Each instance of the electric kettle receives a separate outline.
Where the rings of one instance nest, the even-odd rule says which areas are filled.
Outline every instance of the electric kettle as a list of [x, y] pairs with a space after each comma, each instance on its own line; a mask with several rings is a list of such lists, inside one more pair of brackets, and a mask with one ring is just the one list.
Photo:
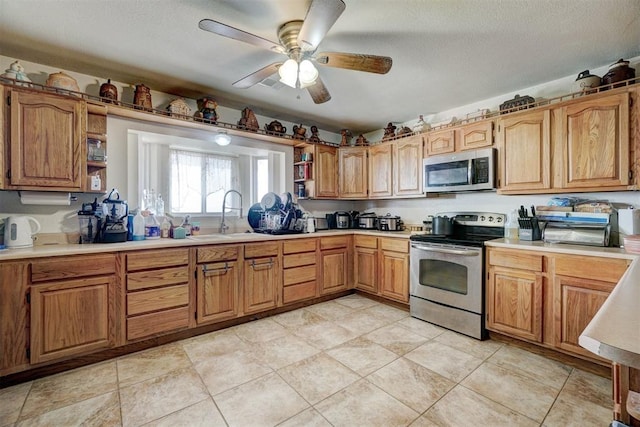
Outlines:
[[33, 246], [33, 236], [40, 231], [41, 227], [40, 223], [35, 218], [28, 216], [11, 216], [5, 219], [5, 224], [4, 243], [7, 248], [24, 248]]

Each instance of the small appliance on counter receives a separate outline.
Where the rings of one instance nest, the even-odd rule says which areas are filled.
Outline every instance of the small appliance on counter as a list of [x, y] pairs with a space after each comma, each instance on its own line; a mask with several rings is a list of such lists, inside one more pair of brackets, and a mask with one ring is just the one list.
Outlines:
[[335, 220], [336, 228], [339, 229], [347, 229], [352, 228], [352, 216], [349, 212], [343, 211], [337, 211], [339, 212], [335, 212]]
[[100, 208], [96, 210], [98, 217], [98, 234], [94, 240], [95, 242], [106, 243], [127, 242], [127, 226], [128, 208], [127, 201], [121, 200], [117, 189], [114, 188], [103, 201]]
[[375, 213], [361, 213], [358, 218], [358, 228], [363, 229], [377, 229], [377, 224], [378, 218]]
[[[613, 229], [617, 229], [617, 215], [606, 213], [566, 212], [557, 212], [549, 211], [538, 214], [538, 219], [546, 222], [542, 234], [542, 238], [544, 242], [553, 243], [563, 243], [580, 245], [599, 246], [603, 247], [610, 246], [618, 246], [617, 236], [610, 232]], [[522, 239], [522, 227], [519, 233]]]
[[384, 216], [379, 217], [377, 222], [378, 230], [383, 231], [404, 231], [404, 224], [402, 220], [401, 220], [399, 216], [393, 216], [389, 213]]
[[39, 232], [41, 228], [40, 223], [34, 218], [30, 216], [10, 216], [5, 219], [4, 226], [4, 245], [8, 248], [25, 248], [33, 246], [33, 236]]
[[78, 213], [80, 237], [80, 244], [93, 243], [99, 234], [98, 225], [99, 216], [96, 216], [97, 200], [92, 203], [83, 203], [82, 208]]

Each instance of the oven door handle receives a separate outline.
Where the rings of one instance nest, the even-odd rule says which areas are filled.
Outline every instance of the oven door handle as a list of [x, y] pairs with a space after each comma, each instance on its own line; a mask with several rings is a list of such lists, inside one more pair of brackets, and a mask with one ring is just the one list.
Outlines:
[[411, 244], [411, 247], [421, 250], [440, 253], [459, 255], [466, 256], [478, 256], [481, 252], [477, 250], [459, 250], [433, 247], [415, 244]]

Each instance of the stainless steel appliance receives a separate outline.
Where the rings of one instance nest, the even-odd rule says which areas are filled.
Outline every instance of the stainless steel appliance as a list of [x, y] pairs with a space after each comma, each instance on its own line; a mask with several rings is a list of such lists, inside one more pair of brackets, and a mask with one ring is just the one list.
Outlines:
[[337, 229], [347, 229], [351, 227], [351, 215], [347, 212], [336, 212], [335, 214], [336, 226]]
[[377, 221], [378, 219], [376, 213], [364, 213], [358, 216], [358, 228], [363, 229], [377, 229]]
[[551, 243], [563, 243], [596, 246], [618, 246], [618, 233], [612, 233], [612, 230], [617, 230], [617, 215], [606, 213], [566, 212], [560, 212], [546, 211], [537, 215], [538, 219], [546, 223], [542, 232], [542, 237], [543, 241]]
[[495, 189], [496, 157], [496, 150], [492, 148], [472, 150], [459, 153], [431, 156], [423, 160], [424, 192], [450, 192], [480, 190], [490, 190]]
[[378, 217], [378, 222], [377, 226], [378, 230], [383, 231], [400, 231], [404, 230], [404, 224], [399, 216], [393, 216], [388, 214], [384, 216]]
[[410, 261], [410, 312], [412, 316], [482, 340], [485, 335], [484, 320], [484, 241], [504, 237], [505, 214], [499, 213], [465, 212], [439, 213], [438, 216], [454, 217], [453, 231], [451, 235], [416, 234], [411, 236]]

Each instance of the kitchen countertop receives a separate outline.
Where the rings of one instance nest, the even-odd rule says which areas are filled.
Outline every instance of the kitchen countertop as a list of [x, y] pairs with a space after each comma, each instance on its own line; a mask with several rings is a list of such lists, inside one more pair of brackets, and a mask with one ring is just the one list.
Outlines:
[[627, 253], [624, 249], [616, 247], [601, 247], [582, 245], [575, 245], [556, 243], [546, 243], [542, 241], [527, 241], [516, 239], [503, 239], [490, 240], [485, 243], [486, 246], [535, 251], [540, 252], [559, 253], [573, 255], [593, 256], [630, 259], [635, 260], [639, 256], [635, 254]]
[[0, 261], [17, 260], [58, 256], [103, 253], [136, 250], [171, 248], [218, 244], [245, 243], [290, 239], [347, 235], [357, 234], [387, 237], [408, 238], [411, 233], [407, 231], [393, 232], [370, 230], [347, 229], [345, 230], [329, 230], [310, 233], [276, 235], [248, 232], [191, 236], [184, 239], [158, 239], [117, 243], [82, 244], [50, 245], [45, 245], [19, 249], [11, 248], [0, 251]]

